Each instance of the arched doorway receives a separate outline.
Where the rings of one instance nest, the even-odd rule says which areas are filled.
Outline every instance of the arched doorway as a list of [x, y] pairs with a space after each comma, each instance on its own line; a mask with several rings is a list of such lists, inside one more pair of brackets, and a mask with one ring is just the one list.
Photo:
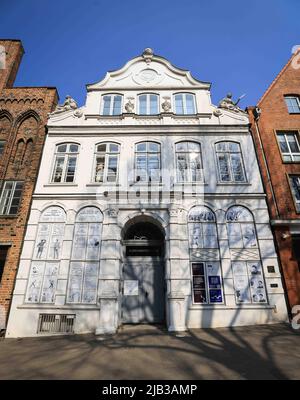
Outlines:
[[124, 255], [123, 272], [122, 305], [122, 323], [163, 323], [165, 319], [165, 288], [164, 265], [164, 233], [161, 228], [153, 221], [145, 217], [142, 220], [138, 217], [127, 223], [123, 230], [123, 245]]

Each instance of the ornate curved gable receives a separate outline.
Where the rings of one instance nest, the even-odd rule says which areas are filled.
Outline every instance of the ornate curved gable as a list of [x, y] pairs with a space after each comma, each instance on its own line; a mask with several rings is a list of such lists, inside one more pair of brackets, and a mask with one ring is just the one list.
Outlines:
[[91, 91], [99, 89], [103, 90], [106, 87], [111, 89], [115, 87], [116, 91], [119, 88], [123, 90], [129, 88], [149, 87], [153, 88], [157, 87], [162, 88], [182, 88], [205, 89], [209, 90], [211, 85], [210, 83], [200, 81], [192, 77], [191, 73], [189, 71], [181, 69], [172, 65], [169, 61], [162, 57], [154, 54], [150, 48], [144, 50], [142, 55], [134, 58], [126, 63], [121, 69], [107, 72], [105, 78], [96, 83], [87, 85], [87, 90]]

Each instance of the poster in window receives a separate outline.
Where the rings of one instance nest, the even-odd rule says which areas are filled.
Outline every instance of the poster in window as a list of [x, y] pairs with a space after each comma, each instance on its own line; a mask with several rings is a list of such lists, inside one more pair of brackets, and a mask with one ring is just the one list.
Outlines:
[[234, 285], [236, 300], [239, 303], [245, 302], [246, 303], [250, 302], [249, 284], [248, 277], [249, 276], [245, 276], [239, 275], [234, 277]]
[[249, 275], [252, 276], [261, 276], [262, 274], [261, 263], [259, 262], [249, 262], [247, 263], [248, 267]]
[[52, 236], [51, 238], [49, 254], [48, 258], [57, 260], [60, 258], [62, 246], [63, 238], [62, 236]]
[[51, 225], [47, 224], [39, 224], [38, 232], [38, 236], [49, 236], [50, 234], [51, 229]]
[[88, 234], [88, 224], [82, 223], [76, 223], [75, 226], [75, 236], [87, 236]]
[[47, 230], [48, 234], [44, 233], [45, 231], [46, 233], [46, 228], [44, 231], [43, 229], [43, 234], [39, 234], [37, 237], [35, 244], [35, 255], [34, 253], [35, 258], [40, 259], [45, 259], [47, 255], [48, 242], [49, 240], [50, 231]]
[[208, 276], [209, 289], [221, 289], [221, 281], [220, 276]]
[[252, 292], [252, 299], [253, 303], [265, 303], [267, 302], [265, 290], [263, 289], [257, 289], [253, 291]]
[[193, 275], [204, 275], [204, 264], [202, 263], [193, 263], [192, 266]]
[[82, 276], [78, 275], [71, 275], [69, 281], [68, 300], [69, 302], [73, 302], [77, 303], [81, 301], [81, 290], [82, 280]]
[[55, 293], [57, 281], [57, 276], [45, 276], [44, 281], [44, 282], [41, 294], [41, 302], [48, 303], [54, 303], [55, 297]]
[[205, 284], [205, 278], [204, 276], [196, 275], [194, 276], [193, 277], [193, 286], [194, 290], [205, 289], [206, 285]]
[[251, 224], [241, 224], [241, 225], [243, 236], [244, 243], [245, 247], [257, 247], [257, 245], [255, 229], [254, 225], [250, 223]]
[[222, 297], [222, 293], [221, 289], [211, 289], [213, 290], [209, 290], [209, 297], [210, 303], [222, 303], [223, 301]]
[[70, 275], [75, 275], [82, 276], [83, 272], [83, 263], [79, 262], [72, 262], [70, 268]]
[[98, 280], [97, 276], [89, 275], [85, 275], [85, 277], [83, 289], [83, 296], [82, 301], [86, 303], [95, 303], [96, 301], [96, 296]]
[[241, 232], [240, 224], [236, 223], [227, 223], [228, 232], [228, 236], [229, 240], [230, 248], [242, 248], [244, 247], [243, 244]]
[[233, 262], [232, 264], [232, 268], [234, 277], [238, 276], [243, 275], [247, 276], [247, 267], [245, 262], [241, 261], [239, 262]]
[[258, 276], [252, 276], [250, 280], [250, 284], [251, 290], [252, 300], [254, 303], [265, 302], [266, 302], [266, 298], [265, 287], [262, 277]]
[[97, 263], [86, 263], [85, 270], [85, 274], [87, 275], [98, 276], [98, 272], [99, 264]]
[[83, 303], [94, 304], [96, 303], [96, 290], [92, 291], [84, 291], [83, 295], [82, 300]]
[[99, 259], [98, 258], [99, 256], [100, 242], [99, 238], [97, 236], [93, 236], [88, 238], [87, 249], [86, 259], [93, 260]]
[[207, 274], [208, 276], [213, 275], [220, 275], [220, 266], [218, 262], [213, 262], [211, 263], [207, 263], [206, 266]]
[[207, 298], [206, 291], [204, 290], [195, 290], [193, 291], [194, 295], [194, 302], [197, 303], [207, 303]]
[[60, 207], [54, 206], [52, 206], [43, 212], [41, 219], [42, 222], [65, 222], [65, 215], [64, 211]]
[[85, 259], [86, 238], [85, 236], [77, 236], [77, 234], [74, 238], [73, 249], [73, 253], [72, 258], [75, 259]]
[[44, 263], [34, 262], [33, 262], [31, 267], [31, 271], [29, 280], [28, 285], [27, 296], [26, 298], [28, 302], [39, 302], [39, 298], [40, 290], [42, 285], [44, 269], [45, 268]]
[[97, 223], [95, 224], [91, 223], [90, 225], [89, 223], [89, 235], [91, 236], [95, 236], [100, 237], [101, 231], [101, 224]]
[[102, 220], [102, 215], [99, 209], [95, 207], [85, 207], [77, 214], [77, 218], [76, 221], [79, 222], [101, 222]]
[[216, 248], [218, 247], [217, 238], [217, 234], [215, 224], [209, 223], [211, 224], [203, 224], [203, 232], [204, 244], [204, 248]]
[[190, 224], [190, 244], [192, 248], [195, 248], [202, 247], [202, 237], [201, 228], [200, 224], [199, 224], [193, 223], [195, 224]]
[[46, 263], [45, 271], [45, 275], [50, 276], [54, 276], [58, 275], [59, 264], [58, 263], [54, 263], [50, 262], [52, 263]]

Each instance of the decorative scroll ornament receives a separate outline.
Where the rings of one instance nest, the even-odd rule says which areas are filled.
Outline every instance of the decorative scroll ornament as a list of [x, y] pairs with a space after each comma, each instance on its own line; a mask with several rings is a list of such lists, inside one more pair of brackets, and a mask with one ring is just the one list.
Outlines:
[[142, 55], [144, 59], [147, 64], [150, 64], [152, 60], [154, 54], [152, 49], [150, 48], [146, 48], [142, 54]]
[[75, 110], [75, 111], [73, 115], [78, 118], [81, 118], [83, 115], [83, 111], [79, 109]]
[[218, 105], [219, 108], [226, 109], [237, 112], [241, 112], [245, 113], [241, 108], [237, 106], [237, 105], [241, 99], [245, 95], [240, 96], [236, 102], [235, 103], [232, 99], [232, 93], [229, 92], [226, 96], [226, 97], [221, 100]]
[[172, 217], [177, 217], [178, 215], [178, 209], [169, 209], [169, 215]]
[[171, 106], [170, 97], [163, 97], [164, 101], [162, 104], [162, 107], [163, 111], [169, 113], [167, 112], [171, 112]]
[[131, 97], [128, 97], [128, 99], [127, 97], [128, 101], [125, 105], [125, 109], [127, 112], [128, 113], [133, 113], [134, 108], [134, 104], [132, 100], [135, 98]]
[[221, 110], [217, 109], [212, 113], [216, 116], [219, 117], [223, 114], [222, 113]]
[[109, 208], [108, 213], [109, 216], [113, 218], [116, 218], [118, 215], [118, 209], [116, 208]]
[[67, 95], [65, 100], [63, 104], [61, 105], [57, 105], [55, 109], [51, 114], [52, 115], [60, 114], [60, 113], [72, 110], [76, 110], [78, 107], [78, 106], [76, 102], [71, 96]]

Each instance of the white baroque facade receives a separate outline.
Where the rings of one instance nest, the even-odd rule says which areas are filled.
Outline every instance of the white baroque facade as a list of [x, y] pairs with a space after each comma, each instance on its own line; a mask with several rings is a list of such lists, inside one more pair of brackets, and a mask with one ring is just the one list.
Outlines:
[[18, 272], [6, 336], [16, 337], [73, 332], [114, 333], [122, 323], [164, 323], [170, 332], [205, 327], [222, 327], [282, 322], [288, 320], [285, 300], [264, 192], [246, 114], [227, 96], [217, 107], [211, 104], [209, 83], [198, 81], [187, 71], [174, 67], [165, 59], [146, 49], [142, 55], [131, 60], [121, 69], [108, 73], [99, 83], [87, 85], [86, 105], [80, 108], [70, 97], [49, 116], [48, 131]]

